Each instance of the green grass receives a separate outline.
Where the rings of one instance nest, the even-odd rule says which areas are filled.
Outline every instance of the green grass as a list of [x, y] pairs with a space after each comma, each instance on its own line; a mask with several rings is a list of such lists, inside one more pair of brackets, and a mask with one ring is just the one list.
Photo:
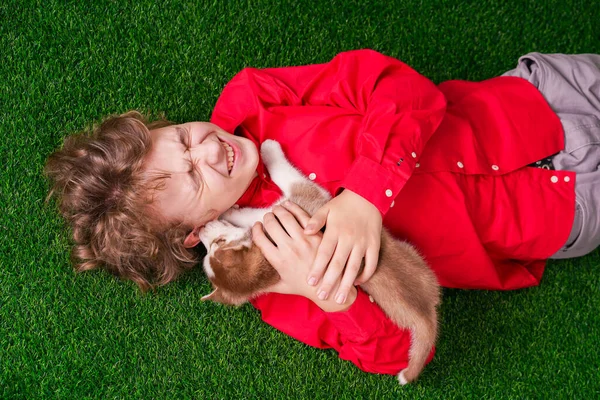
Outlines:
[[0, 398], [225, 398], [477, 398], [599, 398], [600, 389], [600, 251], [576, 260], [551, 262], [540, 287], [511, 292], [445, 290], [441, 314], [441, 333], [437, 355], [416, 384], [401, 388], [393, 377], [364, 374], [331, 351], [314, 350], [268, 327], [249, 305], [236, 310], [198, 301], [210, 288], [199, 269], [153, 294], [141, 295], [132, 284], [116, 280], [101, 271], [75, 275], [68, 264], [69, 237], [53, 206], [43, 204], [47, 186], [41, 175], [44, 160], [65, 136], [108, 114], [134, 109], [162, 112], [175, 121], [206, 120], [224, 84], [244, 66], [266, 67], [325, 62], [342, 50], [370, 47], [403, 60], [436, 82], [451, 79], [486, 79], [514, 67], [519, 56], [528, 52], [600, 53], [600, 4], [597, 0], [527, 2], [434, 0], [348, 1], [150, 1], [82, 2], [53, 0], [35, 2], [3, 0], [0, 4], [0, 255]]

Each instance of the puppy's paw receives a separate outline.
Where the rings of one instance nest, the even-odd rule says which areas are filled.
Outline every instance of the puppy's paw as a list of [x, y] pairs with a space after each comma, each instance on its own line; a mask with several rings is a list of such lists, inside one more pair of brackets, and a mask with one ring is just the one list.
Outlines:
[[279, 161], [284, 161], [285, 157], [281, 146], [278, 142], [274, 140], [268, 139], [263, 142], [261, 146], [261, 156], [265, 165], [270, 172], [271, 167]]

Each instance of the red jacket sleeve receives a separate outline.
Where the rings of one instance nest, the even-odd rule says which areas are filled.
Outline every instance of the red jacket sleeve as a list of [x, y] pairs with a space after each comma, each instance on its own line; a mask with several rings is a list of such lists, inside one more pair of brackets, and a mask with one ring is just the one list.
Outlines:
[[[388, 319], [380, 308], [375, 304], [365, 292], [358, 288], [358, 296], [349, 309], [343, 312], [326, 313], [308, 299], [300, 296], [271, 293], [265, 294], [251, 301], [254, 306], [260, 310], [263, 321], [302, 342], [311, 346], [324, 349], [333, 348], [338, 352], [340, 358], [350, 361], [364, 371], [372, 373], [397, 374], [407, 366], [411, 338], [409, 330], [400, 329]], [[433, 350], [428, 360], [433, 357]]]
[[261, 111], [269, 105], [302, 105], [336, 107], [361, 116], [360, 132], [354, 147], [354, 162], [337, 189], [346, 188], [358, 193], [377, 207], [384, 217], [391, 204], [410, 176], [427, 141], [441, 122], [446, 106], [445, 98], [433, 83], [400, 61], [371, 50], [357, 50], [339, 54], [329, 63], [295, 67], [261, 69], [246, 68], [233, 78], [224, 90], [210, 120], [231, 133], [243, 120], [245, 125], [251, 125], [253, 119], [259, 121]]

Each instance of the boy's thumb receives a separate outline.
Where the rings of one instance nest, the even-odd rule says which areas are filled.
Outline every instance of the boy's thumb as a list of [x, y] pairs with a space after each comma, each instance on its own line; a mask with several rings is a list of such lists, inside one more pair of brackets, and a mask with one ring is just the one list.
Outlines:
[[327, 209], [321, 208], [314, 214], [308, 222], [304, 231], [305, 234], [312, 234], [316, 233], [325, 226], [326, 221], [327, 217]]

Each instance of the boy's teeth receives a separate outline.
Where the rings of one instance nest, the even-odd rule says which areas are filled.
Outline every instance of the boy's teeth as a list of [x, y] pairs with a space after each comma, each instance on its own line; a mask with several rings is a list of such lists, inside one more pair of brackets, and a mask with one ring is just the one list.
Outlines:
[[228, 173], [229, 171], [230, 173], [234, 163], [234, 152], [231, 146], [224, 142], [221, 142], [223, 146], [227, 153], [228, 159]]

